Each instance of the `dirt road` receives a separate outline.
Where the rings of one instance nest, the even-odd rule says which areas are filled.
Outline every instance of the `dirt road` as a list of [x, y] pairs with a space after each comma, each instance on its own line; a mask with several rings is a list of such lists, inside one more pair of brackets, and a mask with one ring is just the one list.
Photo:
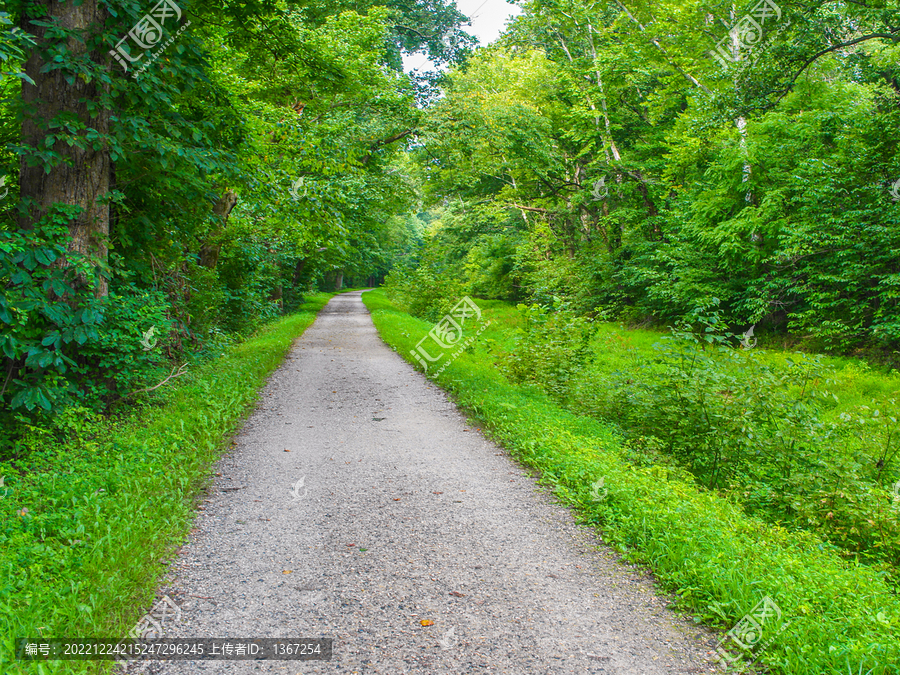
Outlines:
[[382, 673], [632, 674], [637, 675], [711, 672], [709, 636], [673, 617], [642, 573], [620, 563], [545, 493], [525, 471], [470, 425], [443, 393], [381, 342], [357, 291], [335, 297], [297, 343], [261, 395], [259, 406], [237, 438], [233, 453], [220, 462], [217, 477], [190, 539], [173, 565], [163, 592], [179, 604], [181, 617], [164, 624], [165, 637], [334, 637], [334, 656], [331, 662], [261, 661], [179, 661], [132, 664], [127, 672], [175, 673]]

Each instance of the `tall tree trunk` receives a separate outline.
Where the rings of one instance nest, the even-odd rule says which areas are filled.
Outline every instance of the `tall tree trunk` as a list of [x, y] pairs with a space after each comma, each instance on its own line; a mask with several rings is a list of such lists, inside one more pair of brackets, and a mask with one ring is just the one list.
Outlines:
[[269, 245], [268, 252], [268, 261], [272, 268], [275, 272], [277, 281], [270, 295], [269, 300], [278, 302], [279, 311], [283, 311], [283, 289], [281, 269], [278, 259], [277, 249]]
[[335, 290], [337, 291], [342, 289], [343, 285], [343, 281], [344, 271], [342, 270], [338, 270], [335, 285]]
[[[19, 220], [19, 227], [24, 230], [32, 229], [35, 222], [47, 215], [54, 204], [80, 207], [81, 211], [67, 224], [72, 240], [67, 245], [69, 254], [86, 257], [94, 267], [104, 267], [107, 260], [110, 208], [103, 198], [109, 193], [110, 171], [110, 155], [106, 143], [101, 139], [98, 150], [87, 136], [95, 131], [102, 139], [109, 133], [109, 111], [97, 103], [103, 98], [105, 86], [96, 78], [83, 78], [68, 68], [50, 67], [43, 56], [64, 45], [68, 58], [103, 63], [106, 54], [95, 50], [87, 54], [87, 46], [97, 33], [102, 31], [109, 14], [104, 5], [96, 0], [84, 0], [80, 3], [51, 0], [32, 0], [23, 8], [22, 29], [36, 35], [38, 44], [25, 63], [24, 71], [35, 83], [22, 82], [23, 117], [22, 126], [22, 145], [58, 153], [61, 159], [46, 172], [43, 163], [29, 164], [30, 153], [21, 157], [20, 164], [21, 198], [32, 202]], [[32, 19], [55, 24], [83, 38], [46, 38], [47, 27], [31, 24]], [[67, 132], [64, 127], [50, 129], [49, 124], [66, 115], [77, 131]], [[108, 293], [106, 278], [99, 274], [93, 292], [99, 297]], [[69, 256], [54, 263], [62, 267], [71, 266]], [[48, 147], [45, 140], [52, 134], [58, 138]], [[89, 281], [81, 275], [75, 282], [84, 285]], [[74, 135], [74, 143], [70, 144], [64, 140], [70, 133]]]

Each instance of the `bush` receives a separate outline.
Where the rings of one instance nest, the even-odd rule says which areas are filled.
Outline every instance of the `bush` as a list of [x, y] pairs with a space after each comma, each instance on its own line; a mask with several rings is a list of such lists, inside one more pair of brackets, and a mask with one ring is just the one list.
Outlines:
[[[759, 515], [768, 521], [816, 531], [849, 553], [900, 566], [900, 521], [887, 486], [900, 476], [897, 451], [899, 430], [896, 415], [843, 415], [843, 424], [824, 423], [822, 412], [837, 399], [826, 388], [835, 374], [818, 355], [793, 354], [780, 365], [769, 361], [766, 351], [742, 348], [737, 337], [725, 331], [719, 315], [695, 312], [692, 323], [683, 323], [654, 347], [657, 356], [648, 360], [636, 355], [631, 366], [604, 376], [583, 378], [575, 395], [577, 409], [616, 423], [627, 437], [663, 451], [688, 470], [707, 488], [721, 490], [740, 501], [748, 513]], [[869, 435], [868, 446], [879, 445], [879, 457], [829, 451], [830, 447], [847, 447], [863, 429]]]
[[205, 339], [211, 332], [215, 332], [222, 323], [223, 307], [226, 301], [227, 295], [225, 286], [220, 279], [216, 269], [206, 268], [191, 261], [186, 264], [186, 287], [179, 298], [178, 303], [184, 308], [179, 312], [191, 333]]
[[462, 284], [454, 280], [437, 275], [427, 266], [419, 266], [412, 269], [394, 269], [388, 275], [385, 282], [385, 290], [413, 315], [429, 322], [436, 323], [453, 307], [458, 300], [466, 294]]
[[111, 401], [128, 395], [160, 370], [158, 366], [166, 360], [167, 342], [173, 322], [169, 317], [169, 306], [162, 292], [139, 289], [130, 285], [110, 293], [102, 302], [103, 319], [98, 326], [96, 336], [87, 340], [77, 353], [70, 377], [78, 386], [85, 404], [98, 409]]
[[535, 304], [528, 306], [521, 304], [517, 306], [523, 314], [524, 322], [516, 341], [515, 348], [501, 359], [503, 370], [514, 383], [535, 382], [556, 399], [561, 401], [567, 398], [574, 375], [582, 370], [594, 358], [590, 344], [595, 328], [590, 318], [578, 316], [563, 306], [559, 299], [555, 299], [553, 308]]

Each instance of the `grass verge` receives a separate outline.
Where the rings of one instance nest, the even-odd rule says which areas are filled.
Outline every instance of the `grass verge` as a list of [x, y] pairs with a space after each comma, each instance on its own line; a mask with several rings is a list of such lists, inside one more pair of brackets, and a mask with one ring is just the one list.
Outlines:
[[3, 518], [0, 535], [0, 673], [11, 675], [109, 672], [112, 662], [86, 661], [15, 662], [14, 639], [40, 637], [72, 638], [124, 636], [151, 605], [165, 564], [184, 539], [194, 515], [194, 500], [208, 479], [212, 463], [220, 457], [231, 434], [242, 422], [265, 380], [282, 361], [291, 344], [307, 328], [334, 293], [310, 295], [297, 312], [268, 325], [221, 357], [205, 364], [166, 389], [161, 405], [136, 409], [116, 420], [93, 418], [88, 411], [73, 410], [58, 420], [55, 432], [35, 430], [26, 459], [0, 464], [0, 512]]
[[[777, 634], [764, 626], [758, 645], [772, 639], [759, 654], [759, 665], [768, 672], [789, 675], [862, 674], [883, 675], [900, 673], [900, 601], [880, 574], [865, 566], [841, 559], [832, 546], [810, 533], [791, 532], [745, 515], [739, 507], [697, 486], [692, 477], [681, 470], [633, 466], [626, 461], [620, 438], [609, 425], [565, 411], [535, 387], [513, 386], [498, 372], [484, 344], [506, 337], [486, 329], [480, 339], [445, 368], [437, 380], [521, 462], [537, 469], [563, 502], [575, 507], [584, 520], [601, 528], [604, 539], [652, 569], [664, 586], [678, 594], [680, 605], [706, 624], [730, 630], [767, 596], [778, 605], [787, 628]], [[399, 310], [379, 290], [362, 294], [383, 339], [412, 363], [410, 352], [433, 326]], [[498, 303], [479, 301], [485, 322], [510, 311]], [[509, 321], [494, 321], [495, 330]], [[603, 496], [595, 487], [603, 480]]]

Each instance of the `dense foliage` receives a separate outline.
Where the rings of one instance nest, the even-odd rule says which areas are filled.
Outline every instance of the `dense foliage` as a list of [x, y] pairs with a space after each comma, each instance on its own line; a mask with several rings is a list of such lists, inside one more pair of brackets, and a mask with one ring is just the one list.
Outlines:
[[[900, 346], [898, 287], [900, 280], [900, 9], [893, 3], [761, 3], [526, 0], [523, 12], [500, 42], [451, 72], [446, 97], [428, 113], [419, 158], [434, 208], [427, 253], [415, 258], [407, 274], [447, 274], [481, 296], [550, 304], [557, 295], [581, 311], [668, 323], [716, 303], [731, 328], [759, 324], [761, 332], [790, 333], [821, 348], [895, 350]], [[728, 31], [750, 14], [762, 27], [765, 39], [755, 42], [756, 34]]]
[[541, 307], [520, 305], [520, 330], [512, 333], [513, 347], [501, 351], [498, 363], [511, 382], [534, 384], [573, 412], [593, 417], [618, 428], [628, 452], [629, 464], [686, 470], [701, 485], [741, 505], [747, 513], [793, 530], [810, 530], [839, 547], [843, 556], [867, 562], [882, 570], [896, 584], [900, 579], [900, 523], [896, 493], [900, 486], [900, 413], [897, 409], [898, 375], [877, 373], [854, 359], [842, 364], [821, 355], [761, 350], [750, 336], [728, 334], [719, 313], [697, 314], [662, 336], [652, 331], [624, 330], [612, 323], [591, 324], [562, 306], [553, 311]]
[[[422, 116], [418, 103], [433, 85], [402, 74], [400, 52], [424, 48], [439, 62], [459, 58], [473, 41], [457, 28], [464, 19], [452, 2], [327, 2], [319, 0], [258, 0], [236, 3], [199, 0], [165, 3], [101, 0], [65, 4], [46, 0], [11, 0], [0, 15], [0, 176], [5, 176], [0, 203], [0, 345], [2, 352], [0, 407], [4, 429], [79, 401], [100, 411], [168, 372], [168, 367], [297, 306], [307, 290], [378, 282], [394, 257], [417, 240], [417, 220], [406, 217], [417, 201], [413, 168], [402, 151]], [[149, 15], [163, 30], [147, 29]]]

